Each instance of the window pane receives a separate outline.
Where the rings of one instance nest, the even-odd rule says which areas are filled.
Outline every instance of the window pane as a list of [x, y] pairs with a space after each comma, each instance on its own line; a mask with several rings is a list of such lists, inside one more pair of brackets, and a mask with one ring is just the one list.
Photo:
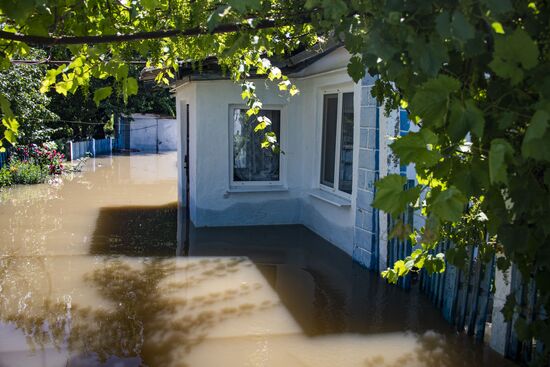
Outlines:
[[338, 94], [329, 94], [324, 95], [323, 108], [323, 121], [321, 169], [321, 184], [332, 187], [334, 187], [334, 178], [335, 158], [336, 142], [337, 122]]
[[274, 152], [270, 149], [265, 149], [261, 148], [261, 143], [266, 132], [273, 131], [279, 140], [280, 137], [280, 110], [262, 110], [260, 115], [269, 118], [273, 124], [262, 131], [254, 132], [254, 129], [257, 124], [257, 116], [247, 117], [245, 109], [233, 109], [233, 181], [279, 181], [279, 154]]
[[340, 158], [339, 175], [339, 190], [351, 194], [352, 188], [353, 162], [353, 145], [354, 123], [353, 93], [344, 93], [343, 98], [341, 120], [342, 125], [341, 130]]

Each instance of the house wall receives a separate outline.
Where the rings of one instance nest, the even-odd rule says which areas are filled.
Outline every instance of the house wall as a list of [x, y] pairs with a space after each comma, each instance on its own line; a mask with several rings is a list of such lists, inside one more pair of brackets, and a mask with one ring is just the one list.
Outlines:
[[372, 97], [371, 92], [375, 79], [367, 75], [361, 82], [361, 92], [359, 122], [360, 137], [359, 141], [358, 178], [355, 225], [352, 257], [361, 264], [372, 269], [377, 269], [380, 255], [378, 224], [378, 213], [372, 206], [375, 189], [374, 184], [379, 175], [379, 120], [380, 112], [376, 100]]
[[[186, 83], [175, 90], [176, 99], [177, 129], [177, 134], [178, 138], [177, 142], [178, 172], [178, 200], [180, 206], [184, 206], [186, 199], [186, 194], [187, 190], [186, 183], [185, 156], [187, 153], [187, 144], [186, 140], [187, 132], [189, 128], [189, 155], [193, 157], [197, 157], [197, 151], [196, 128], [197, 124], [196, 101], [196, 83]], [[194, 160], [189, 159], [189, 199], [190, 203], [189, 207], [191, 219], [196, 216], [196, 205], [195, 201], [196, 195], [196, 189], [197, 165]], [[187, 105], [189, 105], [189, 121], [187, 121]]]
[[359, 142], [361, 137], [359, 124], [363, 86], [352, 82], [345, 69], [350, 54], [342, 50], [333, 52], [331, 67], [316, 64], [315, 74], [306, 69], [295, 81], [301, 93], [291, 98], [285, 93], [280, 93], [276, 85], [268, 85], [264, 89], [264, 81], [257, 82], [257, 93], [267, 109], [272, 106], [282, 106], [281, 147], [284, 153], [281, 158], [283, 182], [281, 186], [248, 188], [230, 186], [230, 135], [229, 112], [231, 105], [243, 105], [239, 86], [227, 80], [193, 81], [175, 89], [178, 106], [178, 116], [182, 116], [180, 103], [185, 100], [190, 106], [190, 217], [196, 227], [213, 226], [258, 225], [279, 224], [303, 224], [349, 254], [353, 254], [357, 191], [359, 152], [358, 144], [354, 143], [353, 195], [343, 203], [339, 196], [335, 205], [330, 193], [324, 192], [319, 196], [320, 159], [322, 124], [322, 91], [329, 89], [346, 87], [354, 90], [355, 125], [354, 142]]
[[281, 174], [283, 175], [284, 186], [275, 188], [260, 188], [256, 191], [230, 187], [230, 142], [233, 138], [230, 134], [229, 114], [231, 106], [243, 104], [240, 94], [240, 87], [227, 79], [218, 81], [196, 82], [196, 106], [197, 120], [191, 122], [191, 131], [195, 130], [196, 134], [192, 136], [200, 150], [191, 152], [191, 161], [196, 163], [196, 172], [195, 215], [190, 216], [195, 226], [221, 226], [244, 225], [283, 224], [299, 223], [300, 213], [300, 192], [302, 177], [300, 170], [299, 151], [301, 133], [294, 117], [299, 114], [300, 106], [296, 103], [287, 103], [286, 99], [274, 92], [276, 87], [272, 85], [269, 90], [258, 90], [258, 94], [264, 104], [264, 108], [283, 106], [281, 140], [283, 149]]
[[[361, 93], [360, 85], [354, 84], [344, 69], [339, 71], [296, 80], [296, 83], [301, 91], [301, 98], [299, 102], [303, 108], [301, 118], [297, 123], [303, 127], [302, 166], [304, 191], [302, 197], [303, 206], [301, 219], [302, 223], [321, 236], [351, 255], [353, 248], [354, 229], [357, 188], [357, 173], [359, 130], [359, 117]], [[322, 200], [316, 195], [320, 189], [320, 180], [322, 125], [322, 99], [323, 91], [345, 87], [354, 89], [354, 166], [352, 195], [349, 201], [349, 205], [343, 206], [334, 205], [330, 200]]]

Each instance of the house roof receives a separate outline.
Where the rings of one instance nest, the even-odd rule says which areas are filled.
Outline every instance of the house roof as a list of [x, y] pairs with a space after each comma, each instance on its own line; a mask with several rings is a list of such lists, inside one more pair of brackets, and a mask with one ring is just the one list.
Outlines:
[[[324, 44], [317, 44], [308, 49], [300, 51], [287, 58], [272, 63], [282, 70], [284, 74], [291, 76], [295, 73], [299, 72], [320, 59], [342, 46], [341, 42], [332, 40]], [[172, 87], [176, 86], [182, 82], [204, 80], [220, 80], [229, 79], [229, 75], [223, 72], [217, 61], [217, 57], [210, 57], [202, 61], [200, 71], [193, 67], [191, 62], [181, 62], [177, 77], [170, 83]], [[153, 81], [158, 74], [163, 69], [155, 68], [144, 68], [141, 73], [140, 79], [144, 81]], [[251, 78], [263, 78], [263, 76], [253, 74]]]

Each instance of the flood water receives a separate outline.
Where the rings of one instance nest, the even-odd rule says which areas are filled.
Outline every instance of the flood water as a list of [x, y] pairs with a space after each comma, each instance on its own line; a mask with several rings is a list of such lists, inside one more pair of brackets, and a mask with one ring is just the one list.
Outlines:
[[302, 226], [219, 228], [191, 228], [189, 245], [184, 252], [177, 236], [178, 220], [175, 154], [121, 156], [93, 159], [87, 162], [85, 171], [54, 184], [20, 187], [0, 191], [0, 367], [115, 366], [266, 367], [321, 366], [404, 367], [513, 366], [494, 352], [454, 333], [427, 298], [413, 290], [408, 292], [386, 284], [374, 273], [361, 268], [346, 255]]

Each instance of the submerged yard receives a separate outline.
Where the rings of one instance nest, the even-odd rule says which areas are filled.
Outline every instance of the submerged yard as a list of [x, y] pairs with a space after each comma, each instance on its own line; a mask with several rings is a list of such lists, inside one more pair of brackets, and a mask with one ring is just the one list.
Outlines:
[[356, 264], [345, 254], [302, 226], [215, 228], [190, 228], [188, 250], [176, 232], [185, 226], [177, 206], [176, 154], [134, 155], [91, 159], [83, 172], [66, 177], [58, 183], [15, 187], [0, 192], [0, 366], [225, 366], [449, 366], [505, 366], [511, 364], [487, 348], [453, 332], [426, 297], [414, 291], [408, 292], [386, 284], [377, 275]]

